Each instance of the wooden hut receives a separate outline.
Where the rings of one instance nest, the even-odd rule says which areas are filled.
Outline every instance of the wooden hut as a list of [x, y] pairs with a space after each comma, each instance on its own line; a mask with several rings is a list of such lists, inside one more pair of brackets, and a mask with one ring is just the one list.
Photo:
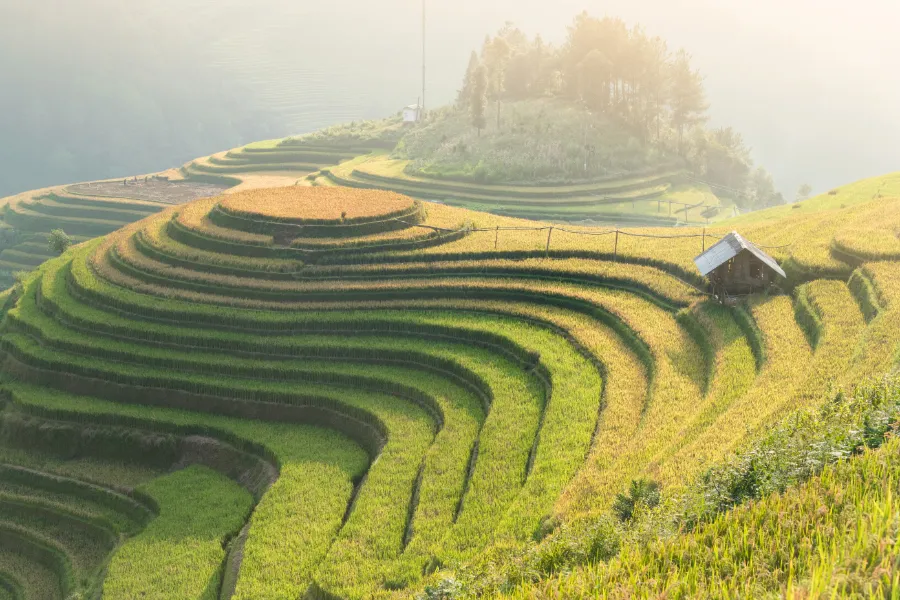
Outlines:
[[759, 248], [736, 232], [733, 231], [693, 260], [701, 274], [709, 279], [711, 290], [722, 302], [728, 296], [747, 294], [762, 291], [776, 284], [779, 278], [786, 278], [786, 274], [774, 259]]

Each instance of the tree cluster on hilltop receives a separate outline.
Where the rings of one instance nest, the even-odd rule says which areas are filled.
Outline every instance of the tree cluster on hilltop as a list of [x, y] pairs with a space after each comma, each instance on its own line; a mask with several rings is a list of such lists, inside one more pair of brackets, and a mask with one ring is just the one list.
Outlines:
[[691, 56], [683, 49], [672, 52], [663, 38], [649, 36], [640, 25], [629, 28], [620, 18], [593, 18], [585, 12], [576, 17], [563, 44], [556, 46], [544, 42], [540, 36], [531, 38], [509, 23], [494, 36], [487, 37], [479, 53], [473, 51], [455, 107], [469, 115], [471, 125], [479, 131], [493, 127], [500, 131], [504, 126], [504, 103], [554, 97], [578, 106], [588, 113], [613, 119], [643, 143], [685, 161], [695, 177], [709, 184], [720, 195], [732, 197], [740, 207], [757, 208], [783, 203], [784, 199], [775, 189], [771, 176], [763, 168], [755, 167], [741, 135], [731, 128], [706, 129], [708, 104], [701, 74], [691, 65]]

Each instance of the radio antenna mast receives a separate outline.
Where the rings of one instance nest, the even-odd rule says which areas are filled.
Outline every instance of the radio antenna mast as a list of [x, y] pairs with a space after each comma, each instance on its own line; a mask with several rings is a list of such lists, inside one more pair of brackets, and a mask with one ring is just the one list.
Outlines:
[[426, 83], [426, 0], [422, 0], [422, 101], [420, 118], [424, 120], [425, 113]]

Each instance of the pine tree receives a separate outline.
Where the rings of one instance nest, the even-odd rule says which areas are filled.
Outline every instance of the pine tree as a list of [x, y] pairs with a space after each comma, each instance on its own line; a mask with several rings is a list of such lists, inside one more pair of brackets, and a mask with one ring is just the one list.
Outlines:
[[468, 66], [465, 75], [462, 88], [458, 91], [457, 106], [462, 109], [467, 109], [472, 95], [472, 88], [474, 84], [475, 74], [480, 62], [477, 54], [474, 50], [471, 54]]
[[485, 45], [483, 52], [483, 60], [488, 80], [488, 93], [491, 99], [496, 102], [497, 112], [497, 126], [500, 127], [500, 105], [505, 87], [505, 76], [510, 57], [511, 49], [507, 41], [501, 37], [497, 37]]
[[480, 137], [481, 130], [486, 127], [486, 116], [485, 116], [487, 101], [488, 78], [487, 69], [483, 64], [479, 64], [476, 68], [473, 75], [473, 84], [471, 90], [471, 94], [468, 103], [472, 120], [472, 125], [477, 129]]
[[668, 66], [669, 54], [666, 42], [659, 37], [655, 37], [649, 41], [644, 58], [646, 62], [642, 87], [650, 104], [650, 113], [653, 123], [647, 123], [655, 128], [655, 140], [658, 145], [661, 140], [661, 122], [664, 109], [669, 99], [670, 83]]
[[606, 109], [609, 103], [609, 96], [612, 62], [599, 50], [595, 49], [590, 52], [579, 65], [579, 95], [582, 101], [593, 110], [602, 111]]
[[677, 55], [671, 70], [670, 106], [672, 113], [671, 118], [673, 126], [678, 133], [678, 145], [679, 153], [683, 154], [683, 135], [685, 130], [690, 127], [706, 120], [705, 112], [708, 108], [700, 74], [691, 67], [689, 54], [682, 49]]

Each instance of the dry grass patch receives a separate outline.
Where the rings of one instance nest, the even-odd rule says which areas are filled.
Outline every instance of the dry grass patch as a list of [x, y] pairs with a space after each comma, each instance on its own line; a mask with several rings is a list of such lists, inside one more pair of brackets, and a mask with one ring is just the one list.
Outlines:
[[391, 216], [413, 208], [414, 199], [396, 193], [373, 190], [361, 190], [338, 188], [295, 186], [264, 190], [252, 190], [231, 195], [221, 200], [220, 205], [225, 211], [242, 216], [300, 222], [307, 221], [342, 223], [348, 220], [377, 218], [383, 216]]

